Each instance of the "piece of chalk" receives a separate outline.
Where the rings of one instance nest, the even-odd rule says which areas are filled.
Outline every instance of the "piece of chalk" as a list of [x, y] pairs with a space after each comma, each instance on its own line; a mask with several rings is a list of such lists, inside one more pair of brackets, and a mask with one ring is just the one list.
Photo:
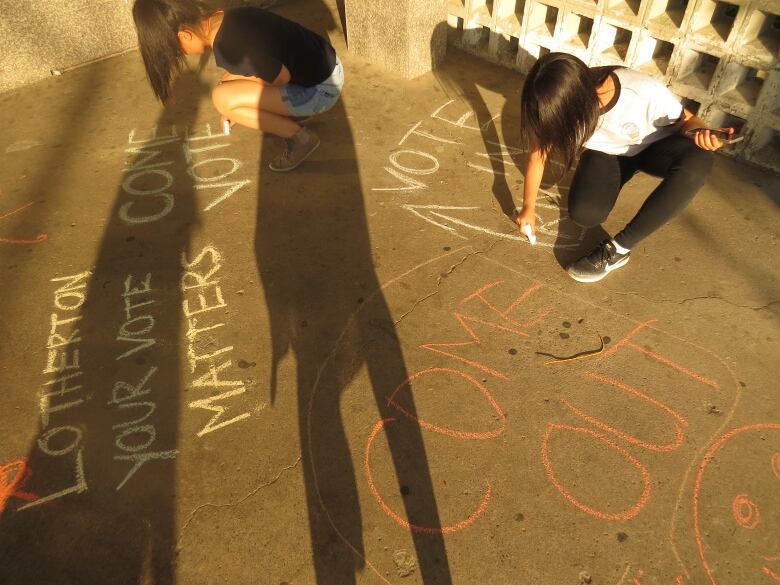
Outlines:
[[223, 123], [223, 132], [226, 136], [230, 134], [231, 125], [229, 120], [225, 120]]
[[523, 224], [522, 229], [523, 233], [527, 236], [529, 241], [532, 246], [536, 244], [536, 237], [534, 233], [532, 231], [530, 224]]

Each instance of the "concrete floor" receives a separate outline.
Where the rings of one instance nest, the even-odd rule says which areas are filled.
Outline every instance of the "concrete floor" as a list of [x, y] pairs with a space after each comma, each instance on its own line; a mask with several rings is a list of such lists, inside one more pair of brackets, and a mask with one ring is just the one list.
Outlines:
[[[776, 370], [780, 354], [778, 257], [778, 178], [719, 156], [709, 181], [685, 213], [634, 250], [630, 264], [597, 285], [576, 284], [560, 268], [604, 235], [580, 232], [565, 216], [566, 179], [544, 190], [539, 245], [530, 248], [501, 210], [520, 197], [523, 154], [516, 151], [519, 76], [454, 51], [440, 72], [403, 82], [347, 54], [331, 3], [293, 0], [281, 12], [331, 36], [349, 71], [343, 102], [310, 125], [324, 140], [312, 159], [294, 173], [274, 174], [265, 169], [281, 145], [243, 128], [221, 137], [208, 94], [216, 69], [184, 75], [173, 105], [164, 111], [154, 101], [135, 52], [0, 96], [0, 340], [0, 584], [322, 584], [379, 583], [566, 585], [770, 584], [780, 578], [780, 408]], [[637, 175], [627, 187], [605, 228], [613, 231], [626, 222], [658, 179]], [[569, 362], [554, 359], [601, 348], [603, 352]]]

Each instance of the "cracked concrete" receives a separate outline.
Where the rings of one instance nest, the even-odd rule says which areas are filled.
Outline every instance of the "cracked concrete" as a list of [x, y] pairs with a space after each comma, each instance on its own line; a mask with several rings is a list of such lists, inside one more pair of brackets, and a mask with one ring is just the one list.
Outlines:
[[[323, 146], [296, 172], [280, 175], [265, 170], [281, 144], [239, 127], [223, 137], [208, 94], [219, 75], [214, 67], [185, 75], [175, 100], [165, 111], [152, 100], [137, 52], [91, 65], [0, 97], [0, 373], [0, 584], [306, 585], [475, 583], [561, 585], [588, 578], [595, 583], [760, 585], [778, 552], [776, 516], [780, 410], [776, 374], [780, 345], [777, 177], [718, 156], [712, 175], [687, 210], [634, 250], [629, 265], [591, 287], [572, 281], [560, 267], [603, 237], [602, 231], [583, 233], [565, 217], [566, 179], [545, 178], [537, 247], [515, 232], [510, 215], [522, 192], [523, 154], [516, 149], [520, 77], [455, 51], [442, 69], [413, 81], [399, 80], [346, 52], [335, 2], [289, 0], [279, 11], [331, 36], [349, 75], [340, 106], [310, 122]], [[628, 221], [658, 180], [639, 174], [628, 183], [604, 229], [612, 234]], [[565, 357], [597, 347], [601, 337], [605, 350], [587, 359], [554, 365], [537, 351]], [[400, 578], [396, 550], [415, 571]]]
[[202, 510], [209, 509], [214, 509], [231, 508], [242, 504], [263, 490], [275, 484], [282, 477], [284, 473], [296, 467], [301, 461], [301, 455], [292, 464], [281, 469], [273, 479], [259, 485], [244, 496], [235, 501], [227, 503], [217, 503], [207, 502], [199, 505], [191, 512], [184, 523], [179, 530], [179, 544], [184, 537], [184, 534], [187, 528], [194, 519]]
[[780, 301], [773, 301], [761, 306], [753, 306], [737, 304], [722, 297], [716, 296], [698, 296], [679, 300], [658, 298], [650, 298], [635, 292], [621, 291], [613, 290], [612, 293], [619, 295], [630, 295], [638, 297], [650, 303], [670, 303], [683, 304], [696, 301], [705, 300], [713, 300], [722, 302], [737, 308], [749, 309], [754, 311], [767, 310], [771, 307], [780, 303]]
[[440, 287], [443, 279], [450, 275], [460, 266], [468, 260], [472, 256], [481, 254], [485, 254], [491, 251], [501, 240], [496, 238], [489, 247], [483, 250], [475, 250], [466, 255], [458, 262], [449, 267], [447, 271], [439, 275], [436, 284], [436, 290], [429, 293], [415, 301], [411, 308], [397, 318], [393, 325], [397, 325], [413, 312], [418, 305], [438, 294], [438, 290]]

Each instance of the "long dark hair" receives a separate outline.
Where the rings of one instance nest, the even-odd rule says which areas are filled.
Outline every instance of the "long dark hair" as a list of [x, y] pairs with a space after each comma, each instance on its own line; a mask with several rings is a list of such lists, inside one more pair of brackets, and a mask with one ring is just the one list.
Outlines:
[[521, 95], [521, 143], [529, 151], [535, 142], [544, 155], [561, 162], [566, 170], [571, 168], [584, 143], [595, 131], [600, 113], [600, 105], [596, 89], [612, 68], [589, 69], [580, 59], [567, 53], [551, 52], [537, 60], [526, 77]]
[[174, 80], [183, 67], [185, 56], [179, 43], [177, 33], [185, 27], [192, 28], [197, 27], [202, 20], [213, 14], [215, 10], [208, 0], [136, 0], [133, 7], [133, 15], [140, 48], [148, 78], [155, 94], [164, 103], [169, 97]]

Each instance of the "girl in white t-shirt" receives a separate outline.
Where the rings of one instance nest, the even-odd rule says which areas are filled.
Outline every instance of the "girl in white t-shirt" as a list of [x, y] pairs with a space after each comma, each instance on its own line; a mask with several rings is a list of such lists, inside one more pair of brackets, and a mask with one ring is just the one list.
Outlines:
[[[530, 152], [526, 169], [523, 206], [515, 218], [522, 233], [533, 234], [535, 230], [535, 202], [547, 159], [553, 157], [569, 170], [580, 155], [569, 193], [568, 208], [571, 220], [584, 227], [599, 226], [612, 210], [623, 185], [639, 170], [663, 178], [662, 182], [647, 198], [636, 216], [613, 238], [606, 239], [598, 247], [569, 266], [567, 271], [575, 280], [594, 283], [628, 262], [631, 248], [683, 210], [702, 186], [713, 164], [712, 152], [725, 144], [705, 123], [682, 106], [679, 99], [661, 82], [647, 75], [620, 67], [589, 68], [577, 57], [564, 53], [549, 53], [538, 60], [525, 79], [521, 101], [521, 137]], [[730, 136], [734, 129], [719, 129]]]

